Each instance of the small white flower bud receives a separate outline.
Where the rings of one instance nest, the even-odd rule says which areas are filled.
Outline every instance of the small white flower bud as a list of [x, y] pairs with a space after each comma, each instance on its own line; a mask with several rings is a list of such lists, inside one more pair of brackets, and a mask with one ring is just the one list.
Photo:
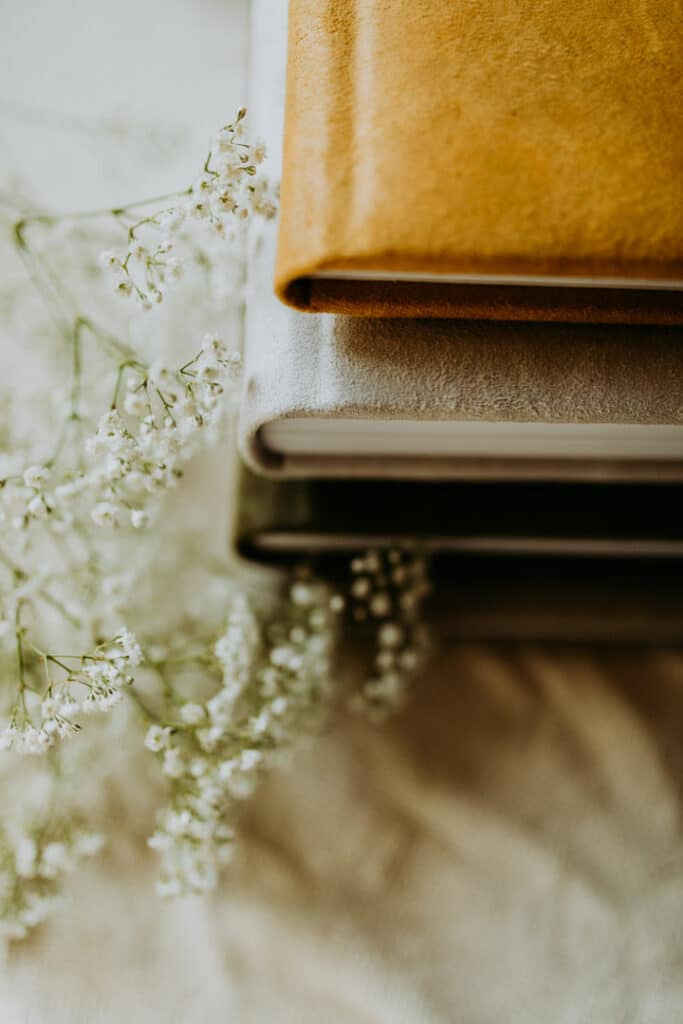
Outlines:
[[205, 709], [199, 704], [190, 702], [183, 705], [180, 709], [180, 716], [183, 722], [189, 725], [196, 725], [203, 721], [205, 717]]
[[291, 601], [296, 605], [303, 607], [310, 606], [313, 602], [313, 595], [310, 587], [304, 583], [299, 582], [292, 585], [290, 592]]
[[165, 265], [164, 271], [166, 279], [172, 282], [178, 281], [182, 277], [184, 266], [181, 259], [175, 257], [168, 260]]
[[386, 623], [380, 629], [378, 635], [379, 646], [386, 648], [396, 648], [403, 642], [403, 631], [399, 625], [395, 623]]
[[172, 747], [165, 751], [162, 768], [163, 772], [170, 778], [179, 778], [184, 772], [184, 760], [181, 752], [176, 747]]
[[114, 252], [110, 250], [106, 250], [100, 253], [99, 260], [100, 263], [103, 268], [113, 270], [118, 270], [120, 267], [120, 260]]
[[265, 159], [267, 155], [267, 147], [265, 141], [259, 138], [258, 138], [252, 147], [251, 152], [251, 157], [255, 165], [261, 164]]
[[22, 836], [15, 849], [15, 868], [18, 875], [25, 878], [32, 877], [35, 873], [37, 849], [35, 841], [29, 836]]
[[143, 391], [129, 391], [125, 396], [123, 406], [125, 412], [130, 415], [140, 417], [144, 416], [147, 411], [147, 401]]
[[46, 467], [38, 465], [27, 467], [23, 474], [23, 480], [26, 486], [36, 489], [39, 489], [49, 481], [50, 473]]
[[137, 239], [133, 239], [129, 245], [128, 252], [130, 258], [136, 262], [142, 263], [147, 261], [149, 255], [147, 249], [143, 243]]
[[132, 291], [132, 283], [127, 275], [122, 275], [117, 281], [115, 287], [115, 293], [121, 297], [129, 297]]
[[27, 511], [30, 516], [35, 519], [40, 519], [45, 517], [49, 512], [44, 499], [41, 495], [36, 495], [27, 503]]
[[369, 595], [371, 587], [370, 580], [366, 577], [360, 577], [355, 580], [351, 586], [351, 593], [354, 598], [359, 599], [365, 598]]
[[370, 601], [369, 606], [371, 614], [376, 617], [382, 617], [388, 615], [391, 609], [391, 602], [388, 595], [384, 591], [373, 595]]
[[133, 509], [130, 514], [131, 524], [135, 529], [144, 529], [150, 524], [150, 515], [145, 509]]
[[167, 746], [170, 735], [170, 727], [161, 727], [156, 724], [150, 726], [146, 734], [144, 743], [147, 748], [153, 752], [159, 752]]
[[272, 713], [277, 716], [283, 715], [286, 711], [288, 707], [288, 700], [283, 696], [277, 696], [272, 702], [270, 706]]
[[116, 505], [110, 502], [105, 501], [97, 504], [91, 511], [91, 517], [97, 526], [103, 526], [112, 527], [117, 525], [120, 512], [120, 508]]
[[247, 749], [242, 752], [239, 764], [242, 771], [248, 772], [253, 770], [261, 763], [263, 756], [260, 751], [253, 749]]

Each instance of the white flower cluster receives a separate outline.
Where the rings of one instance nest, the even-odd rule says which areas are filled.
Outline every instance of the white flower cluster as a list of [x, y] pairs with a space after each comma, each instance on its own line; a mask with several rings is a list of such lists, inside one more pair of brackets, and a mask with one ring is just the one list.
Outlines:
[[129, 230], [129, 246], [124, 256], [108, 250], [101, 254], [101, 264], [115, 274], [115, 292], [123, 297], [135, 296], [145, 310], [162, 301], [167, 285], [179, 279], [183, 271], [183, 260], [174, 254], [179, 233], [188, 220], [205, 224], [217, 237], [232, 240], [235, 236], [235, 229], [255, 215], [269, 219], [275, 215], [277, 196], [269, 180], [260, 168], [266, 156], [265, 144], [259, 140], [252, 145], [244, 141], [246, 111], [243, 107], [238, 113], [234, 122], [224, 126], [216, 136], [202, 172], [190, 188], [179, 195], [176, 203], [139, 219]]
[[[11, 751], [23, 755], [39, 755], [44, 753], [59, 739], [71, 737], [80, 731], [81, 725], [73, 719], [76, 715], [108, 711], [122, 700], [122, 689], [133, 682], [131, 671], [142, 662], [142, 653], [135, 637], [128, 629], [123, 628], [112, 641], [101, 645], [92, 654], [72, 657], [42, 654], [42, 664], [47, 680], [45, 692], [40, 693], [34, 685], [27, 694], [23, 683], [9, 722], [0, 732], [0, 750]], [[59, 679], [52, 677], [51, 671], [62, 673]]]
[[171, 370], [156, 362], [145, 372], [134, 372], [128, 377], [122, 412], [115, 407], [101, 418], [96, 434], [86, 442], [87, 452], [96, 462], [85, 478], [97, 498], [91, 513], [96, 525], [117, 526], [127, 518], [136, 529], [149, 525], [149, 516], [144, 507], [147, 495], [163, 492], [174, 486], [183, 474], [183, 466], [196, 451], [196, 441], [200, 432], [210, 441], [226, 409], [226, 391], [234, 397], [241, 364], [240, 354], [230, 351], [220, 339], [212, 335], [206, 335], [196, 356], [178, 370]]
[[0, 493], [0, 522], [16, 530], [23, 530], [36, 523], [49, 521], [55, 532], [65, 532], [68, 527], [72, 525], [73, 519], [66, 509], [58, 505], [62, 495], [50, 487], [53, 475], [51, 468], [45, 465], [30, 465], [23, 472], [9, 477], [2, 481], [2, 489]]
[[406, 550], [391, 549], [387, 551], [371, 551], [352, 560], [351, 569], [353, 578], [350, 586], [351, 616], [358, 623], [374, 623], [377, 648], [372, 675], [350, 702], [351, 709], [380, 723], [404, 704], [414, 677], [423, 667], [430, 651], [429, 633], [421, 618], [422, 605], [430, 590], [427, 561], [423, 556]]
[[19, 831], [9, 834], [0, 830], [0, 943], [22, 939], [34, 928], [45, 920], [58, 902], [58, 882], [64, 875], [74, 871], [81, 861], [98, 853], [105, 841], [101, 835], [65, 825], [48, 829], [37, 829], [33, 832]]
[[319, 585], [301, 581], [293, 585], [285, 615], [263, 631], [244, 597], [233, 599], [225, 630], [213, 649], [223, 677], [222, 686], [208, 702], [181, 702], [174, 720], [150, 726], [145, 744], [157, 754], [171, 786], [171, 801], [149, 843], [161, 856], [160, 895], [169, 896], [205, 891], [215, 886], [220, 868], [231, 856], [234, 835], [229, 816], [234, 802], [249, 797], [263, 773], [277, 761], [305, 730], [303, 720], [314, 713], [331, 689], [331, 655], [333, 650], [336, 618], [326, 589]]
[[126, 384], [120, 410], [117, 404], [101, 417], [96, 433], [87, 439], [84, 447], [92, 465], [85, 471], [60, 478], [48, 466], [34, 465], [5, 483], [0, 494], [0, 520], [23, 531], [39, 520], [60, 534], [75, 523], [79, 501], [87, 501], [92, 521], [98, 526], [113, 527], [127, 522], [137, 529], [149, 526], [150, 514], [146, 507], [151, 495], [159, 495], [175, 485], [183, 474], [183, 465], [196, 453], [199, 436], [211, 443], [231, 398], [236, 398], [242, 357], [214, 335], [205, 335], [198, 353], [179, 370], [169, 369], [158, 362], [147, 368], [137, 364], [120, 370]]
[[[121, 338], [129, 333], [92, 319], [70, 299], [78, 294], [64, 270], [92, 270], [87, 260], [74, 262], [57, 237], [69, 220], [80, 226], [69, 233], [73, 250], [89, 239], [82, 226], [91, 221], [101, 249], [100, 223], [108, 214], [129, 232], [128, 252], [103, 254], [120, 294], [136, 296], [145, 309], [160, 301], [187, 261], [184, 308], [216, 322], [238, 297], [242, 278], [242, 247], [223, 244], [256, 216], [269, 219], [275, 213], [276, 195], [264, 173], [265, 146], [244, 142], [244, 111], [219, 133], [195, 185], [170, 199], [66, 217], [27, 216], [22, 198], [13, 236], [32, 272], [27, 277], [49, 303], [72, 310], [74, 318], [57, 345], [32, 294], [6, 332], [17, 350], [5, 360], [9, 374], [18, 363], [21, 387], [15, 397], [11, 381], [2, 397], [5, 456], [0, 459], [0, 668], [7, 683], [1, 700], [0, 749], [18, 754], [51, 752], [43, 761], [0, 756], [9, 792], [20, 794], [13, 832], [13, 807], [3, 806], [5, 832], [0, 831], [0, 929], [17, 938], [43, 919], [55, 898], [60, 878], [101, 841], [65, 821], [85, 801], [82, 768], [104, 778], [119, 760], [111, 735], [92, 727], [77, 745], [57, 742], [80, 730], [85, 714], [110, 710], [127, 692], [148, 725], [146, 743], [169, 785], [169, 802], [149, 843], [161, 856], [159, 891], [167, 896], [211, 889], [232, 851], [235, 806], [300, 738], [313, 733], [333, 691], [332, 653], [345, 600], [304, 577], [296, 577], [283, 611], [255, 613], [243, 597], [234, 598], [217, 642], [217, 615], [235, 586], [232, 562], [218, 558], [204, 530], [199, 537], [182, 501], [155, 501], [176, 484], [201, 445], [215, 438], [230, 397], [237, 397], [240, 358], [218, 338], [206, 335], [196, 355], [178, 369], [170, 368], [165, 338], [149, 338], [150, 350], [162, 353], [156, 364]], [[378, 719], [400, 704], [427, 648], [419, 611], [427, 587], [423, 561], [397, 552], [371, 553], [354, 561], [350, 617], [373, 628], [377, 642], [374, 672], [354, 704]], [[28, 777], [47, 778], [53, 770], [62, 779], [46, 824], [26, 828]], [[145, 634], [150, 663], [142, 691], [132, 677], [143, 656], [133, 633], [115, 628], [123, 618]], [[95, 647], [87, 656], [46, 652], [83, 649]], [[214, 270], [229, 293], [213, 290]], [[55, 358], [66, 351], [71, 346], [60, 373]], [[153, 317], [147, 327], [164, 329], [161, 319]], [[123, 321], [135, 309], [117, 311]], [[154, 517], [155, 530], [142, 531]]]

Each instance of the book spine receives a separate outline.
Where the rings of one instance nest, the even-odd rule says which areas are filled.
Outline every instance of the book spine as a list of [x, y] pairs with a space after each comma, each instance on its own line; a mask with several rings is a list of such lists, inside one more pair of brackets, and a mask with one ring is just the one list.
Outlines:
[[[277, 228], [276, 220], [251, 224], [248, 247], [244, 336], [244, 389], [238, 428], [240, 453], [248, 464], [260, 469], [261, 455], [256, 446], [257, 412], [265, 402], [262, 394], [264, 377], [269, 380], [269, 362], [288, 332], [288, 311], [276, 298], [272, 290], [273, 267]], [[248, 100], [248, 116], [251, 135], [263, 138], [267, 146], [267, 156], [264, 170], [275, 181], [280, 180], [282, 169], [282, 131], [284, 114], [285, 92], [288, 0], [252, 0], [251, 13]]]
[[357, 72], [358, 34], [363, 31], [361, 12], [355, 0], [290, 0], [281, 214], [276, 272], [276, 289], [282, 298], [301, 308], [308, 306], [305, 294], [292, 294], [293, 282], [343, 257], [359, 228], [354, 212], [355, 180], [359, 165], [354, 141], [359, 117], [362, 113], [356, 94], [358, 89]]

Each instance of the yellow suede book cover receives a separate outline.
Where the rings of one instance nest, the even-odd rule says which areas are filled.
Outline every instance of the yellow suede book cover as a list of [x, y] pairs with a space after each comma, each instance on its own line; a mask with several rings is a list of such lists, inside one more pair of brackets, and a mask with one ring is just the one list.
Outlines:
[[300, 309], [368, 315], [484, 316], [507, 319], [576, 320], [680, 323], [683, 317], [683, 0], [291, 0], [281, 216], [275, 286], [281, 298]]

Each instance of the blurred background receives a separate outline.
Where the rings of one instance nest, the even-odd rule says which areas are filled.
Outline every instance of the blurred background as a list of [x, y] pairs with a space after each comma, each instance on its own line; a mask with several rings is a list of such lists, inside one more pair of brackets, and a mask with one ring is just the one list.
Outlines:
[[203, 154], [216, 130], [245, 101], [249, 0], [199, 0], [190, 8], [180, 0], [123, 0], [116, 4], [71, 0], [18, 2], [3, 0], [0, 46], [0, 105], [3, 179], [19, 176], [25, 188], [59, 211], [105, 204], [175, 190], [196, 177], [198, 154]]

